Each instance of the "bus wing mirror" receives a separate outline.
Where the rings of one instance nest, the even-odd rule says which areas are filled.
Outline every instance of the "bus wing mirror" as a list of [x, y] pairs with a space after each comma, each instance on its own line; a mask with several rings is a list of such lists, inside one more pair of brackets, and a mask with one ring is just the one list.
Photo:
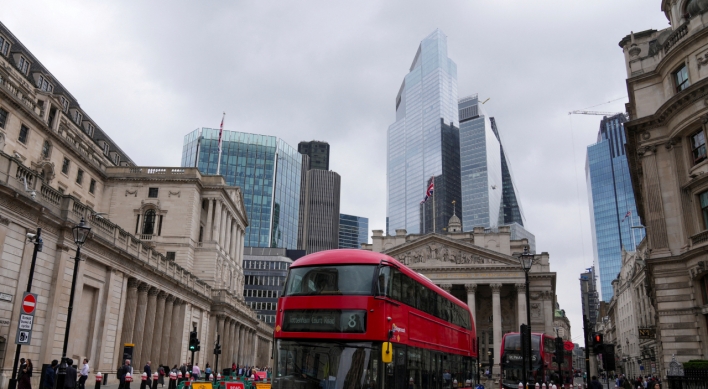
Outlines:
[[383, 342], [382, 347], [382, 362], [385, 363], [391, 363], [393, 354], [392, 353], [392, 343], [390, 342]]

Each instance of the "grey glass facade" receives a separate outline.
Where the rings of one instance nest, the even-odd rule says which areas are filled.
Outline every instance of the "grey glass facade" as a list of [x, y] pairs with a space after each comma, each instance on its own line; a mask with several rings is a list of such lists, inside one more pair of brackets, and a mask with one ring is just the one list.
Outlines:
[[609, 301], [613, 294], [611, 283], [616, 277], [621, 267], [621, 252], [623, 247], [626, 251], [634, 251], [636, 246], [644, 237], [644, 228], [631, 228], [640, 226], [624, 145], [626, 141], [623, 123], [627, 120], [623, 113], [614, 116], [603, 118], [598, 135], [597, 143], [587, 147], [586, 173], [595, 263], [599, 268], [602, 301]]
[[360, 249], [362, 243], [368, 243], [368, 225], [369, 223], [368, 218], [351, 215], [341, 214], [339, 216], [339, 249], [348, 248]]
[[597, 321], [599, 314], [599, 300], [596, 285], [596, 277], [594, 268], [588, 268], [586, 272], [580, 275], [581, 298], [583, 314], [587, 316], [590, 328], [590, 331], [592, 331]]
[[309, 156], [308, 169], [312, 169], [329, 170], [329, 160], [330, 146], [327, 142], [317, 141], [311, 141], [307, 142], [303, 141], [298, 144], [298, 150], [300, 153]]
[[515, 223], [523, 227], [524, 223], [524, 219], [522, 209], [518, 197], [518, 189], [515, 185], [510, 163], [504, 151], [503, 143], [500, 136], [497, 127], [495, 117], [490, 117], [490, 123], [492, 130], [500, 144], [500, 153], [502, 173], [502, 208], [499, 217], [499, 224], [510, 225]]
[[274, 325], [277, 306], [277, 300], [281, 294], [289, 267], [293, 261], [287, 257], [286, 249], [261, 248], [247, 247], [244, 252], [243, 266], [245, 279], [244, 286], [244, 297], [248, 306], [256, 312], [259, 319], [272, 326]]
[[[242, 189], [249, 222], [245, 235], [244, 245], [252, 247], [271, 247], [297, 249], [298, 222], [302, 161], [302, 155], [282, 140], [275, 137], [231, 131], [223, 131], [220, 173], [229, 185], [237, 186]], [[185, 167], [197, 166], [204, 174], [217, 174], [219, 129], [202, 128], [185, 135], [181, 165]]]
[[463, 231], [472, 231], [474, 227], [489, 227], [493, 228], [498, 226], [502, 207], [503, 182], [502, 173], [501, 145], [492, 128], [491, 121], [479, 105], [477, 96], [473, 95], [459, 100], [460, 124], [460, 157], [462, 204], [462, 217]]
[[397, 229], [405, 229], [410, 233], [419, 233], [421, 229], [421, 203], [429, 178], [443, 175], [443, 136], [441, 135], [443, 124], [453, 127], [458, 127], [457, 96], [457, 65], [447, 57], [447, 38], [440, 30], [436, 30], [421, 42], [412, 64], [402, 84], [396, 99], [396, 121], [389, 127], [387, 137], [387, 231], [391, 233]]

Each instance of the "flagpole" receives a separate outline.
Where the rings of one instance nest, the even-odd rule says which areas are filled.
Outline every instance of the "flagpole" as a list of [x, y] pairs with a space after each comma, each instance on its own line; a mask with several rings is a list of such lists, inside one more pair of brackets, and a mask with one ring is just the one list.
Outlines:
[[[437, 232], [436, 231], [436, 224], [435, 205], [435, 197], [436, 190], [434, 189], [432, 194], [433, 208], [433, 233]], [[432, 178], [433, 185], [434, 187], [434, 175]]]
[[218, 142], [218, 155], [217, 170], [216, 175], [220, 175], [220, 170], [222, 151], [222, 141], [223, 125], [225, 116], [225, 112], [224, 112], [222, 117], [222, 121], [220, 127], [219, 137]]
[[633, 228], [633, 215], [634, 214], [630, 213], [630, 233], [632, 242], [634, 249], [635, 252], [636, 250], [636, 245]]

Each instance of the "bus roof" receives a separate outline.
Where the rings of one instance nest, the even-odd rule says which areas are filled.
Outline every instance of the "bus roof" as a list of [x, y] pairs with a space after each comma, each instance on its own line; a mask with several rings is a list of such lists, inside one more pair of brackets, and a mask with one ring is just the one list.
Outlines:
[[383, 259], [397, 266], [400, 271], [409, 277], [426, 286], [458, 305], [464, 308], [469, 312], [469, 307], [464, 303], [432, 282], [429, 278], [418, 273], [409, 268], [394, 258], [384, 254], [360, 249], [337, 249], [322, 251], [307, 255], [299, 259], [292, 263], [291, 268], [311, 266], [327, 265], [338, 264], [336, 265], [366, 264], [379, 265]]

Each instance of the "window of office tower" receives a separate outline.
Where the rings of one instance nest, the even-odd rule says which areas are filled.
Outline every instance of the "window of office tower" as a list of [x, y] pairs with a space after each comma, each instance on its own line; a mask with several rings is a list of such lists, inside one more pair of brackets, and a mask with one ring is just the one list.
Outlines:
[[705, 135], [702, 129], [696, 133], [691, 136], [691, 145], [694, 163], [694, 165], [706, 159], [706, 152]]

